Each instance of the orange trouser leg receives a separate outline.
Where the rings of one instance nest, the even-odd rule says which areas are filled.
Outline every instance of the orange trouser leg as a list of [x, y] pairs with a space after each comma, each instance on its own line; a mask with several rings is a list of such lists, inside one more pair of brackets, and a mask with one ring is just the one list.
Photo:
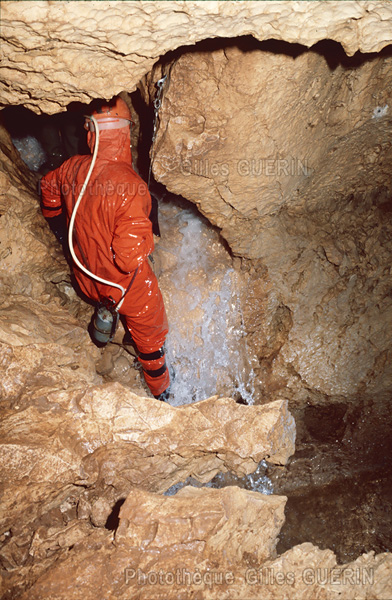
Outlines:
[[153, 353], [148, 353], [148, 354], [140, 352], [138, 358], [142, 366], [145, 380], [149, 388], [154, 396], [158, 396], [168, 388], [170, 384], [170, 378], [165, 359], [165, 354], [163, 348]]
[[154, 396], [158, 396], [168, 388], [170, 384], [170, 378], [165, 359], [165, 355], [163, 347], [168, 331], [168, 326], [166, 314], [161, 294], [158, 292], [154, 303], [150, 300], [147, 310], [139, 312], [138, 314], [132, 314], [132, 310], [126, 311], [126, 305], [121, 311], [124, 317], [128, 328], [139, 352], [139, 360], [142, 366], [145, 380], [150, 390]]

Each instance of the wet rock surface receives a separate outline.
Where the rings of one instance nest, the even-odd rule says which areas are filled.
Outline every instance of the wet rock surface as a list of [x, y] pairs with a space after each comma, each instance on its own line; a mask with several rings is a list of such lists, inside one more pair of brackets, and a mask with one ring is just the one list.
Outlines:
[[[385, 516], [391, 513], [392, 505], [391, 469], [375, 470], [338, 477], [323, 485], [317, 482], [304, 489], [291, 492], [286, 507], [286, 521], [280, 533], [277, 549], [280, 553], [307, 540], [322, 549], [330, 549], [334, 551], [340, 565], [349, 560], [354, 560], [363, 553], [372, 551], [376, 553], [389, 552], [392, 545], [392, 539], [389, 523]], [[282, 493], [285, 486], [275, 485], [275, 491], [280, 488]]]
[[[173, 3], [8, 3], [4, 5], [5, 59], [3, 66], [6, 102], [22, 102], [34, 109], [54, 111], [73, 100], [115, 94], [127, 83], [130, 92], [163, 52], [211, 35], [252, 35], [261, 40], [273, 37], [305, 45], [259, 43], [249, 37], [230, 43], [206, 42], [163, 66], [171, 69], [161, 114], [154, 173], [172, 191], [185, 195], [221, 230], [236, 257], [218, 244], [218, 233], [208, 236], [212, 259], [191, 269], [175, 289], [188, 311], [179, 319], [192, 347], [205, 340], [202, 324], [209, 320], [208, 285], [215, 294], [212, 303], [230, 313], [241, 299], [241, 318], [218, 324], [246, 342], [252, 358], [245, 365], [243, 353], [229, 350], [246, 383], [256, 378], [258, 388], [240, 389], [229, 362], [219, 364], [216, 392], [221, 396], [176, 408], [147, 397], [132, 355], [115, 345], [102, 352], [92, 344], [86, 330], [93, 309], [78, 298], [63, 254], [40, 214], [36, 189], [37, 177], [27, 170], [3, 130], [0, 134], [0, 233], [1, 283], [0, 314], [2, 507], [0, 537], [1, 588], [4, 598], [244, 598], [391, 598], [391, 541], [386, 519], [390, 511], [391, 331], [390, 265], [391, 233], [390, 48], [377, 55], [348, 57], [332, 42], [305, 49], [324, 37], [341, 41], [348, 53], [380, 50], [389, 42], [389, 9], [385, 3], [314, 3], [309, 5], [276, 3], [184, 3], [173, 12]], [[180, 309], [169, 301], [172, 281], [183, 257], [164, 246], [156, 254], [172, 321]], [[149, 101], [162, 65], [139, 87]], [[221, 287], [230, 266], [236, 292]], [[143, 44], [127, 24], [127, 16], [139, 23]], [[189, 235], [185, 229], [171, 235], [179, 241]], [[174, 493], [185, 480], [197, 485]], [[288, 408], [294, 413], [298, 434], [294, 457], [295, 425]], [[201, 290], [198, 296], [184, 284], [191, 282]], [[225, 396], [234, 385], [237, 402]], [[190, 403], [198, 397], [186, 391]]]
[[[388, 513], [392, 474], [388, 460], [391, 450], [391, 392], [392, 304], [390, 294], [390, 263], [392, 234], [390, 172], [392, 166], [391, 125], [386, 90], [392, 86], [391, 53], [348, 60], [326, 43], [309, 52], [293, 48], [279, 51], [274, 44], [258, 45], [248, 39], [224, 46], [208, 44], [176, 57], [176, 61], [162, 68], [169, 76], [162, 107], [155, 175], [174, 192], [189, 197], [212, 222], [220, 227], [233, 252], [252, 259], [242, 260], [241, 271], [244, 278], [243, 315], [250, 351], [257, 356], [255, 397], [262, 402], [279, 394], [288, 399], [298, 426], [296, 452], [284, 473], [269, 468], [274, 491], [289, 496], [287, 521], [282, 531], [281, 551], [290, 547], [293, 542], [311, 541], [324, 548], [332, 546], [343, 564], [365, 550], [390, 551], [392, 540], [381, 516]], [[352, 534], [343, 527], [331, 526], [336, 521], [350, 523]], [[222, 481], [247, 485], [227, 475]], [[305, 519], [306, 512], [321, 518]]]
[[392, 543], [388, 515], [391, 509], [392, 471], [389, 458], [392, 452], [390, 409], [389, 402], [367, 400], [345, 405], [309, 406], [303, 411], [294, 411], [299, 430], [296, 445], [296, 452], [284, 474], [272, 467], [266, 471], [271, 479], [274, 491], [289, 497], [286, 509], [286, 522], [281, 532], [279, 549], [283, 550], [290, 548], [293, 542], [310, 541], [320, 547], [333, 549], [341, 563], [354, 559], [360, 554], [372, 550], [376, 552], [391, 551]]
[[220, 490], [201, 490], [186, 487], [172, 499], [133, 489], [121, 508], [119, 526], [115, 535], [98, 531], [92, 533], [82, 542], [77, 542], [68, 556], [39, 578], [22, 598], [36, 599], [46, 597], [56, 599], [77, 598], [176, 598], [260, 598], [260, 594], [266, 598], [334, 598], [336, 593], [345, 598], [358, 598], [358, 588], [363, 598], [388, 598], [392, 562], [390, 554], [364, 555], [355, 562], [338, 567], [333, 553], [329, 550], [321, 550], [309, 543], [300, 545], [276, 558], [276, 534], [282, 522], [285, 497], [267, 496], [230, 487]]
[[[243, 407], [228, 399], [213, 399], [178, 409], [152, 399], [137, 397], [119, 384], [107, 384], [96, 388], [59, 390], [41, 390], [41, 397], [22, 410], [18, 405], [13, 412], [3, 419], [1, 451], [3, 467], [3, 479], [6, 489], [3, 499], [4, 526], [11, 523], [27, 510], [33, 496], [37, 502], [71, 484], [92, 487], [98, 495], [108, 493], [112, 505], [121, 497], [125, 497], [132, 485], [160, 492], [191, 475], [202, 481], [207, 481], [220, 471], [231, 470], [241, 475], [253, 471], [259, 462], [265, 458], [283, 465], [294, 450], [294, 423], [284, 403], [274, 403], [269, 406]], [[258, 426], [252, 439], [246, 426], [248, 419], [257, 420]], [[212, 424], [219, 413], [219, 430]], [[14, 502], [15, 490], [14, 486], [18, 486], [18, 503]]]
[[[384, 105], [392, 85], [392, 64], [390, 53], [358, 62], [330, 65], [331, 50], [280, 54], [273, 48], [245, 41], [213, 51], [185, 52], [170, 68], [170, 78], [161, 110], [161, 124], [154, 170], [156, 177], [172, 191], [193, 200], [210, 221], [220, 227], [233, 252], [252, 259], [244, 302], [244, 317], [251, 349], [259, 356], [261, 381], [266, 381], [263, 392], [272, 396], [278, 388], [294, 402], [303, 405], [309, 392], [327, 398], [355, 398], [391, 392], [392, 302], [389, 292], [392, 219], [388, 208], [392, 192], [388, 175], [392, 166], [391, 121], [389, 116], [375, 117], [374, 96]], [[269, 111], [267, 97], [275, 100]]]
[[252, 4], [184, 2], [101, 3], [97, 4], [57, 2], [9, 2], [4, 3], [2, 14], [3, 59], [1, 73], [3, 102], [22, 104], [38, 111], [56, 112], [73, 100], [88, 102], [95, 97], [110, 98], [124, 89], [133, 91], [141, 78], [150, 70], [159, 57], [171, 50], [209, 38], [251, 35], [260, 40], [274, 39], [311, 46], [321, 39], [331, 39], [341, 43], [348, 54], [352, 55], [359, 49], [363, 52], [379, 51], [390, 42], [391, 9], [386, 2], [319, 2], [304, 6], [290, 2], [262, 2]]

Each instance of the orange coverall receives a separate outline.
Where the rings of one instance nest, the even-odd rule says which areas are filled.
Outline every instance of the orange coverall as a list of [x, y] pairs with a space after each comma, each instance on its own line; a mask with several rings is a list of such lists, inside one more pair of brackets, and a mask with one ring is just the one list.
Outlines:
[[[100, 131], [98, 156], [88, 185], [77, 211], [74, 229], [74, 251], [80, 261], [88, 270], [104, 279], [116, 282], [126, 290], [137, 267], [137, 274], [119, 311], [125, 318], [126, 324], [137, 347], [146, 382], [155, 397], [169, 388], [170, 378], [166, 365], [163, 347], [168, 331], [168, 324], [162, 296], [155, 276], [147, 260], [154, 247], [152, 224], [149, 218], [151, 207], [151, 198], [146, 184], [132, 168], [129, 126], [120, 129]], [[44, 176], [41, 181], [42, 211], [45, 218], [56, 217], [65, 209], [68, 223], [93, 157], [77, 155], [64, 162], [60, 167]], [[111, 296], [116, 302], [121, 298], [121, 290], [93, 280], [74, 264], [74, 273], [82, 291], [95, 302]], [[95, 133], [88, 132], [88, 142], [91, 152], [94, 148]]]

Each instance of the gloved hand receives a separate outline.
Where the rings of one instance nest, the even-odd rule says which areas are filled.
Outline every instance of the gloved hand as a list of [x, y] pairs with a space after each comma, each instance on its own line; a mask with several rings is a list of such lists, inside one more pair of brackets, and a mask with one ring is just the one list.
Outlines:
[[63, 245], [66, 241], [67, 237], [67, 230], [65, 214], [61, 213], [60, 215], [49, 218], [46, 219], [49, 225], [51, 230], [54, 234], [59, 242]]

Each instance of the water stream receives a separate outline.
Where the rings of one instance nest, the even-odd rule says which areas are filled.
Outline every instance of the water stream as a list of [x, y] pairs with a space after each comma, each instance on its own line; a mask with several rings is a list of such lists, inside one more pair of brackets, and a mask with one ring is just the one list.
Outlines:
[[239, 291], [241, 284], [239, 276], [233, 267], [231, 256], [223, 244], [218, 232], [188, 203], [172, 201], [160, 204], [160, 218], [162, 237], [158, 251], [164, 265], [160, 281], [170, 325], [170, 332], [166, 344], [168, 365], [176, 375], [171, 387], [173, 396], [170, 403], [176, 406], [202, 400], [216, 394], [232, 397], [248, 404], [254, 404], [254, 374], [246, 343], [246, 335], [242, 320]]
[[[217, 394], [230, 397], [247, 404], [254, 404], [255, 375], [247, 345], [241, 307], [244, 281], [233, 267], [233, 261], [218, 232], [187, 202], [172, 199], [160, 204], [160, 222], [162, 237], [157, 252], [162, 264], [160, 282], [170, 325], [170, 333], [166, 344], [168, 365], [175, 373], [170, 404], [176, 406], [196, 402]], [[229, 474], [219, 474], [204, 486], [217, 488], [233, 485], [267, 494], [272, 493], [272, 483], [266, 475], [267, 465], [263, 460], [255, 472], [247, 477], [239, 478]], [[202, 486], [195, 479], [190, 478], [168, 489], [166, 495], [173, 495], [185, 485]]]

